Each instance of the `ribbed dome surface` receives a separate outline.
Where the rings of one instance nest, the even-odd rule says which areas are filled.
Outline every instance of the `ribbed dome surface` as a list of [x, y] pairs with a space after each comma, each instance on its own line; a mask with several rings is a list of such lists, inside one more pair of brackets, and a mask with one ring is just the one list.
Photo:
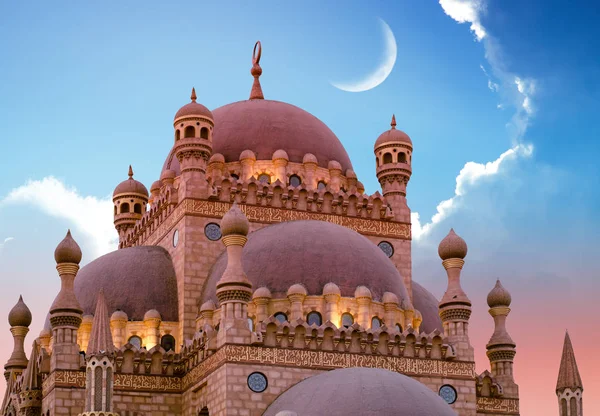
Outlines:
[[372, 416], [456, 416], [456, 412], [440, 397], [425, 385], [407, 376], [391, 371], [381, 369], [353, 367], [329, 371], [308, 378], [291, 387], [277, 398], [265, 411], [264, 416], [275, 416], [280, 412], [295, 412], [298, 416], [312, 415], [345, 416], [349, 415]]

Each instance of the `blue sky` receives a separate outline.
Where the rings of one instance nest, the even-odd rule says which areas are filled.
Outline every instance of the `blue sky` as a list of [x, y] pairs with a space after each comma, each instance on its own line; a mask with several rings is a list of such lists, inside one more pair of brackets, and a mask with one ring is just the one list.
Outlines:
[[[95, 216], [108, 205], [105, 200], [133, 164], [136, 178], [149, 185], [156, 179], [172, 143], [172, 117], [179, 107], [189, 101], [190, 87], [195, 86], [199, 101], [211, 108], [247, 98], [251, 87], [251, 53], [255, 40], [263, 41], [261, 84], [266, 98], [290, 102], [312, 113], [328, 124], [346, 147], [358, 176], [370, 193], [379, 190], [371, 147], [380, 133], [388, 128], [392, 113], [414, 142], [413, 175], [408, 190], [409, 205], [424, 225], [430, 221], [440, 203], [454, 197], [459, 177], [461, 194], [415, 246], [414, 272], [438, 297], [446, 287], [434, 248], [452, 225], [469, 243], [473, 268], [466, 284], [476, 294], [491, 289], [495, 276], [508, 280], [507, 287], [527, 287], [521, 299], [537, 296], [542, 291], [569, 293], [569, 302], [578, 303], [574, 287], [586, 294], [599, 293], [598, 268], [592, 260], [597, 251], [600, 170], [597, 161], [600, 131], [600, 29], [596, 28], [600, 13], [594, 2], [490, 0], [399, 1], [339, 2], [126, 2], [81, 3], [63, 2], [3, 2], [0, 7], [0, 152], [3, 156], [0, 183], [0, 282], [11, 289], [0, 294], [2, 301], [12, 303], [33, 284], [43, 290], [28, 297], [46, 311], [59, 285], [52, 263], [52, 250], [70, 226], [84, 249], [84, 261], [91, 261], [98, 252], [90, 235], [99, 229], [88, 224], [110, 221], [111, 211]], [[391, 76], [377, 88], [363, 93], [348, 93], [333, 88], [329, 81], [350, 82], [373, 70], [382, 59], [383, 44], [377, 18], [385, 19], [395, 34], [399, 56]], [[54, 176], [59, 182], [40, 182], [34, 196], [25, 184]], [[473, 22], [486, 33], [481, 40], [469, 28]], [[515, 154], [484, 168], [512, 148]], [[63, 192], [57, 183], [74, 192]]]

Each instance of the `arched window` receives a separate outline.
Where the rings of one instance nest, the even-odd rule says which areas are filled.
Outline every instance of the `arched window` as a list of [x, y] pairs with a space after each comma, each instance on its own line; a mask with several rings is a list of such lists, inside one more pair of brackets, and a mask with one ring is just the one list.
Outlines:
[[322, 325], [322, 317], [320, 313], [315, 311], [311, 312], [307, 315], [307, 323], [310, 325], [314, 324], [318, 326]]
[[203, 139], [208, 139], [209, 132], [208, 128], [204, 127], [202, 127], [200, 133], [200, 137]]
[[192, 126], [187, 126], [185, 129], [184, 133], [184, 137], [186, 138], [190, 138], [195, 136], [195, 128]]
[[402, 331], [403, 333], [402, 326], [400, 324], [396, 324], [395, 327], [397, 331], [401, 333]]
[[180, 131], [178, 128], [175, 132], [175, 139], [176, 141], [180, 140]]
[[171, 350], [175, 351], [176, 342], [174, 337], [169, 334], [167, 334], [161, 337], [161, 347], [167, 352]]
[[407, 162], [406, 155], [404, 152], [400, 152], [398, 155], [398, 162], [401, 163], [405, 163]]
[[114, 209], [114, 215], [117, 215], [117, 207], [115, 204]]
[[320, 190], [325, 189], [326, 187], [326, 183], [323, 181], [319, 181], [317, 185], [317, 189]]
[[561, 416], [568, 416], [568, 407], [567, 402], [565, 398], [564, 397], [561, 401]]
[[376, 157], [376, 167], [379, 167], [379, 159], [380, 158]]
[[130, 208], [129, 203], [122, 203], [120, 206], [120, 213], [128, 213], [130, 212]]
[[231, 172], [230, 177], [234, 179], [239, 180], [239, 175], [235, 174], [236, 173], [232, 173]]
[[208, 408], [205, 406], [199, 411], [198, 416], [210, 416]]
[[271, 181], [270, 175], [266, 174], [260, 174], [258, 177], [258, 181], [262, 183], [269, 184], [270, 184], [270, 179]]
[[354, 320], [353, 316], [349, 313], [344, 313], [341, 318], [342, 322], [342, 326], [347, 328], [353, 325], [354, 324]]
[[248, 325], [250, 331], [254, 331], [254, 323], [252, 318], [248, 317], [247, 319]]
[[382, 326], [382, 322], [380, 318], [376, 317], [373, 317], [371, 321], [371, 328], [374, 329], [378, 329]]
[[285, 313], [281, 312], [278, 312], [274, 314], [275, 319], [282, 323], [288, 320], [287, 316]]
[[383, 157], [383, 162], [384, 164], [393, 163], [393, 158], [391, 153], [385, 153]]
[[139, 214], [143, 213], [142, 212], [141, 204], [137, 203], [134, 206], [134, 213]]
[[570, 414], [574, 416], [577, 415], [578, 415], [577, 408], [577, 400], [575, 397], [571, 397], [570, 402]]
[[138, 336], [134, 335], [129, 338], [128, 343], [129, 343], [137, 347], [137, 348], [141, 348], [142, 343], [142, 339]]
[[301, 178], [297, 175], [291, 175], [289, 179], [289, 185], [293, 187], [297, 187], [301, 185]]

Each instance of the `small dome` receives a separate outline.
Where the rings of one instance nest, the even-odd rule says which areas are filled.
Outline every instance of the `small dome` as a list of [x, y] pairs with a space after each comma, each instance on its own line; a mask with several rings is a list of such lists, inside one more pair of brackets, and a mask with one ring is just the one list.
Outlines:
[[210, 157], [209, 161], [209, 165], [211, 163], [225, 163], [225, 159], [223, 155], [219, 153], [215, 153]]
[[58, 245], [55, 250], [54, 256], [57, 264], [64, 263], [72, 263], [79, 264], [83, 255], [79, 246], [71, 236], [70, 230], [69, 229], [65, 237]]
[[9, 325], [12, 327], [20, 326], [25, 327], [29, 327], [32, 320], [32, 316], [31, 312], [27, 306], [24, 302], [21, 295], [18, 301], [9, 313], [8, 318]]
[[328, 162], [328, 169], [331, 170], [337, 170], [341, 171], [342, 169], [342, 167], [340, 163], [334, 160]]
[[273, 161], [280, 159], [283, 159], [287, 161], [289, 160], [289, 157], [286, 151], [282, 149], [281, 149], [274, 151], [272, 158]]
[[161, 181], [164, 181], [165, 179], [169, 180], [170, 179], [175, 179], [176, 175], [176, 172], [172, 170], [168, 169], [167, 169], [162, 172], [160, 177]]
[[193, 87], [191, 97], [191, 102], [185, 105], [178, 110], [174, 117], [174, 121], [182, 117], [195, 116], [206, 117], [213, 121], [213, 114], [208, 108], [203, 105], [196, 102], [197, 97], [195, 91]]
[[128, 174], [129, 178], [118, 185], [115, 189], [113, 193], [113, 197], [120, 194], [134, 194], [143, 195], [147, 198], [149, 195], [147, 188], [140, 182], [134, 179], [133, 178], [133, 170], [130, 164]]
[[216, 307], [215, 303], [211, 300], [208, 301], [203, 303], [200, 308], [200, 312], [210, 311], [214, 311], [216, 308]]
[[305, 287], [301, 284], [294, 284], [288, 289], [287, 294], [288, 296], [293, 295], [302, 295], [306, 296], [307, 295], [307, 291]]
[[334, 283], [330, 282], [330, 283], [325, 284], [323, 288], [323, 295], [336, 295], [341, 296], [341, 292], [339, 286]]
[[150, 190], [152, 192], [160, 190], [160, 189], [162, 186], [162, 182], [159, 180], [152, 182], [152, 184]]
[[345, 176], [349, 179], [356, 179], [357, 177], [356, 173], [353, 170], [349, 169], [348, 169], [345, 174]]
[[304, 155], [303, 159], [303, 163], [311, 163], [318, 164], [318, 160], [317, 160], [316, 156], [310, 153], [308, 153]]
[[412, 141], [408, 135], [404, 132], [396, 129], [396, 125], [395, 116], [392, 116], [391, 129], [381, 134], [376, 141], [374, 147], [376, 149], [385, 144], [390, 143], [408, 143], [412, 148]]
[[272, 295], [269, 289], [268, 288], [263, 286], [263, 287], [258, 288], [253, 294], [252, 299], [261, 298], [272, 298]]
[[456, 412], [439, 396], [428, 387], [420, 382], [405, 375], [384, 369], [354, 367], [327, 371], [305, 379], [290, 388], [278, 397], [265, 411], [264, 416], [275, 416], [284, 411], [297, 413], [301, 415], [319, 415], [326, 414], [331, 416], [360, 415], [395, 416], [400, 414], [404, 416], [456, 416]]
[[466, 242], [451, 229], [447, 236], [440, 242], [438, 249], [438, 254], [442, 260], [446, 260], [452, 258], [456, 258], [463, 259], [466, 257], [468, 249]]
[[88, 314], [84, 314], [82, 318], [82, 323], [87, 323], [91, 324], [92, 323], [94, 318], [93, 315]]
[[501, 306], [509, 307], [511, 303], [512, 299], [510, 293], [504, 288], [499, 280], [497, 280], [495, 287], [490, 291], [487, 297], [487, 302], [490, 308]]
[[128, 316], [127, 315], [124, 311], [120, 310], [116, 310], [111, 316], [110, 320], [113, 321], [126, 321], [128, 320]]
[[415, 320], [419, 322], [419, 324], [423, 321], [423, 317], [421, 313], [417, 308], [415, 311], [414, 317], [414, 321]]
[[397, 296], [393, 293], [389, 292], [385, 292], [383, 295], [382, 301], [384, 304], [388, 303], [399, 304], [399, 300]]
[[51, 337], [52, 336], [52, 332], [51, 330], [47, 328], [43, 328], [40, 332], [38, 337], [41, 338]]
[[372, 298], [372, 295], [370, 290], [365, 286], [358, 286], [355, 291], [355, 296], [356, 298], [360, 298], [365, 297]]
[[249, 223], [246, 217], [242, 211], [238, 207], [237, 203], [234, 203], [230, 210], [224, 215], [220, 225], [222, 234], [224, 236], [234, 234], [247, 236], [249, 229]]
[[153, 309], [149, 309], [144, 315], [144, 320], [155, 319], [161, 319], [161, 315], [160, 314], [157, 310]]
[[253, 151], [246, 149], [248, 150], [245, 150], [240, 153], [239, 160], [246, 160], [244, 159], [256, 160], [256, 156]]

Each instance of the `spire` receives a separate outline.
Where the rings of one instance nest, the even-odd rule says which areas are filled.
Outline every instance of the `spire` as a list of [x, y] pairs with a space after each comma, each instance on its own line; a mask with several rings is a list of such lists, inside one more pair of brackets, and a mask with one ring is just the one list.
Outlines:
[[129, 164], [129, 169], [128, 173], [129, 179], [133, 179], [133, 175], [134, 175], [132, 168], [131, 164], [130, 166]]
[[256, 41], [253, 52], [252, 63], [253, 65], [251, 70], [251, 74], [254, 78], [254, 80], [250, 95], [250, 100], [255, 99], [264, 99], [264, 97], [260, 83], [259, 78], [262, 73], [262, 69], [259, 64], [262, 52], [261, 41]]
[[392, 115], [391, 125], [391, 129], [394, 130], [396, 129], [396, 125], [398, 125], [396, 123], [395, 114]]
[[583, 389], [582, 381], [578, 369], [572, 344], [567, 330], [565, 336], [564, 343], [558, 379], [556, 387], [556, 391], [559, 392], [567, 388], [574, 390], [578, 388]]
[[92, 325], [92, 330], [90, 337], [86, 354], [91, 355], [102, 353], [109, 354], [114, 352], [114, 346], [110, 329], [110, 321], [104, 295], [103, 288], [98, 295], [94, 319]]
[[197, 98], [196, 91], [195, 93], [195, 89], [193, 86], [191, 94], [191, 98], [190, 96], [192, 102], [196, 102]]
[[22, 389], [30, 391], [33, 390], [41, 389], [41, 383], [39, 370], [38, 363], [38, 344], [36, 339], [33, 343], [32, 351], [27, 367], [24, 372], [23, 377], [23, 382]]

